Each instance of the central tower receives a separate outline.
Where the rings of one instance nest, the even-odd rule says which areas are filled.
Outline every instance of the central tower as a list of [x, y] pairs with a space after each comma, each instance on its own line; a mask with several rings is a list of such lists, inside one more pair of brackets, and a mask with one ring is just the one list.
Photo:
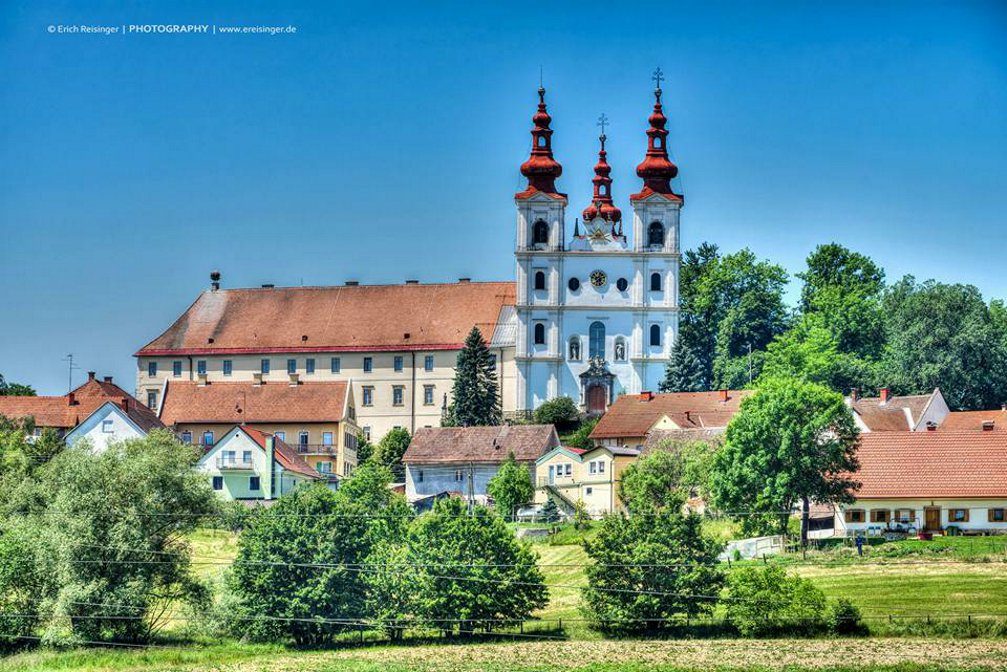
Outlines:
[[606, 118], [601, 115], [598, 159], [594, 168], [593, 193], [569, 239], [565, 238], [565, 209], [568, 198], [555, 187], [563, 169], [553, 156], [551, 120], [546, 107], [544, 89], [540, 88], [538, 110], [533, 117], [531, 157], [520, 167], [529, 184], [514, 197], [517, 208], [517, 328], [516, 343], [518, 411], [530, 412], [549, 399], [569, 395], [586, 413], [601, 414], [618, 394], [656, 390], [678, 332], [679, 213], [684, 201], [670, 186], [678, 168], [668, 158], [666, 122], [661, 103], [660, 75], [658, 70], [654, 107], [649, 119], [647, 152], [636, 173], [644, 181], [640, 191], [630, 196], [633, 209], [632, 242], [623, 232], [621, 210], [615, 205], [605, 137]]

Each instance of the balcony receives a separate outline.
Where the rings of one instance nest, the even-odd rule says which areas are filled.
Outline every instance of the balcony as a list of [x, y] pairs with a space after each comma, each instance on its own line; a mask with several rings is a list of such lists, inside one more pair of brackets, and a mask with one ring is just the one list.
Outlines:
[[293, 444], [299, 454], [320, 455], [330, 455], [334, 456], [338, 454], [338, 446], [334, 445], [297, 443], [299, 444]]
[[246, 461], [241, 459], [224, 457], [218, 457], [216, 461], [217, 469], [221, 471], [254, 471], [254, 463], [250, 460]]

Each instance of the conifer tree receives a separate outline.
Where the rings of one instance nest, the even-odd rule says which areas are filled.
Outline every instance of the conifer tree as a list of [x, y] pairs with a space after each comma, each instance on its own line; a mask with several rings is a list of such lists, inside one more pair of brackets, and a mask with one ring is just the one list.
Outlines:
[[489, 349], [478, 328], [474, 326], [466, 339], [463, 349], [458, 354], [453, 389], [453, 402], [450, 409], [450, 424], [454, 426], [475, 426], [498, 425], [502, 423], [502, 417], [495, 366]]
[[686, 342], [685, 338], [680, 337], [674, 344], [669, 361], [666, 368], [665, 377], [659, 388], [661, 392], [689, 392], [704, 391], [710, 388], [706, 379], [704, 367], [693, 349]]

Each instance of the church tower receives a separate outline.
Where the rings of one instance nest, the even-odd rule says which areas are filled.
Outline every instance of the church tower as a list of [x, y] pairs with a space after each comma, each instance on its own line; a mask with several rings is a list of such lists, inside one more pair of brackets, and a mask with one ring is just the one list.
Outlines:
[[666, 121], [661, 108], [660, 72], [653, 111], [651, 115], [646, 157], [636, 170], [643, 182], [641, 191], [630, 196], [634, 214], [632, 243], [624, 235], [621, 210], [615, 205], [605, 129], [609, 122], [603, 114], [599, 120], [601, 131], [590, 199], [568, 240], [565, 236], [566, 195], [558, 192], [555, 183], [563, 170], [551, 153], [551, 119], [546, 110], [543, 89], [539, 89], [539, 108], [533, 119], [531, 157], [520, 167], [529, 184], [514, 197], [517, 208], [517, 325], [516, 344], [518, 411], [531, 411], [548, 399], [569, 395], [587, 414], [603, 413], [619, 394], [656, 390], [677, 334], [678, 216], [683, 200], [670, 186], [678, 170], [668, 157]]

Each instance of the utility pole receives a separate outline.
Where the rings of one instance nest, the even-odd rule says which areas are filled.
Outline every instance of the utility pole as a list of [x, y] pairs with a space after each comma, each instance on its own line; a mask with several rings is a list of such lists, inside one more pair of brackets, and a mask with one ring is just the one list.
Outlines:
[[470, 462], [468, 466], [468, 514], [473, 516], [474, 508], [474, 468], [472, 463]]

